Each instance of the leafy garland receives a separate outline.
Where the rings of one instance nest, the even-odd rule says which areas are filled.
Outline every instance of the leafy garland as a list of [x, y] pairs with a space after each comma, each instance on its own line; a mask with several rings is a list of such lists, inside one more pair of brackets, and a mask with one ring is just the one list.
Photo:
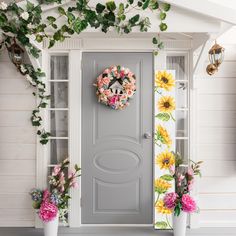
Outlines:
[[[63, 0], [42, 0], [36, 5], [27, 1], [24, 8], [13, 2], [8, 5], [2, 1], [0, 4], [0, 29], [2, 32], [2, 38], [0, 44], [0, 49], [4, 46], [9, 48], [15, 40], [27, 50], [34, 58], [38, 58], [41, 51], [30, 42], [33, 35], [35, 40], [40, 44], [45, 39], [49, 40], [49, 48], [53, 47], [56, 42], [61, 42], [75, 33], [79, 34], [84, 31], [89, 27], [99, 29], [105, 33], [112, 29], [121, 34], [129, 34], [134, 28], [138, 28], [142, 32], [147, 32], [151, 24], [149, 17], [142, 17], [138, 12], [148, 10], [156, 13], [160, 20], [159, 30], [163, 31], [167, 30], [167, 24], [163, 22], [166, 18], [166, 14], [170, 9], [170, 4], [166, 3], [160, 3], [159, 0], [126, 0], [128, 2], [116, 4], [115, 1], [109, 1], [104, 4], [99, 3], [94, 7], [89, 5], [89, 0], [77, 0], [71, 3], [74, 5], [64, 8], [60, 5], [57, 9], [59, 14], [57, 18], [49, 15], [46, 19], [42, 19], [42, 10], [41, 6], [45, 4], [61, 4]], [[46, 74], [39, 68], [35, 68], [29, 64], [22, 63], [21, 65], [17, 65], [17, 69], [21, 72], [35, 89], [33, 95], [37, 97], [39, 102], [36, 107], [32, 112], [31, 121], [33, 126], [37, 126], [37, 133], [40, 137], [40, 143], [45, 144], [49, 141], [50, 133], [42, 129], [42, 118], [40, 114], [41, 109], [47, 107], [50, 96], [46, 94], [46, 86], [42, 79]], [[164, 47], [159, 37], [153, 37], [152, 41], [156, 48], [156, 53]], [[65, 24], [59, 27], [58, 20], [64, 16]], [[133, 9], [137, 14], [131, 15]], [[54, 33], [49, 33], [52, 29]]]

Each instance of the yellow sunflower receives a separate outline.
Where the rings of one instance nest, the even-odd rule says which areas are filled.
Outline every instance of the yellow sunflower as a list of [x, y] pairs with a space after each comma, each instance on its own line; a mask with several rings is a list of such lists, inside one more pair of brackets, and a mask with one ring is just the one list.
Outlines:
[[172, 142], [171, 138], [167, 131], [163, 126], [159, 125], [158, 124], [156, 128], [157, 132], [158, 140], [162, 141], [160, 142], [164, 144], [165, 144], [169, 147], [171, 146]]
[[155, 162], [159, 165], [160, 169], [168, 169], [175, 164], [175, 157], [173, 153], [168, 151], [165, 151], [163, 152], [158, 155], [157, 156]]
[[160, 178], [159, 178], [155, 180], [155, 191], [159, 193], [159, 194], [163, 194], [164, 193], [170, 188], [171, 188], [172, 185], [167, 181]]
[[162, 88], [167, 91], [169, 91], [175, 86], [175, 82], [171, 73], [169, 73], [166, 71], [158, 71], [155, 76], [155, 81], [156, 85], [158, 88]]
[[162, 112], [171, 112], [176, 109], [174, 108], [176, 107], [174, 98], [171, 96], [164, 96], [160, 98], [158, 102], [158, 109]]
[[155, 206], [156, 209], [158, 213], [167, 214], [171, 214], [172, 212], [172, 210], [167, 208], [166, 206], [165, 208], [164, 201], [162, 200], [158, 200]]

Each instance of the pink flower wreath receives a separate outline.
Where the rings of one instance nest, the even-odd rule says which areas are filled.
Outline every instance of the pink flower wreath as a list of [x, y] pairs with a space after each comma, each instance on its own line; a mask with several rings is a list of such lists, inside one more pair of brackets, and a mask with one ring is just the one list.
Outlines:
[[95, 85], [97, 88], [96, 94], [98, 98], [98, 102], [99, 102], [108, 106], [116, 110], [121, 110], [128, 106], [129, 104], [129, 99], [132, 98], [135, 93], [136, 89], [136, 81], [134, 73], [133, 73], [127, 68], [126, 68], [119, 66], [111, 66], [111, 67], [104, 70], [102, 74], [97, 77]]

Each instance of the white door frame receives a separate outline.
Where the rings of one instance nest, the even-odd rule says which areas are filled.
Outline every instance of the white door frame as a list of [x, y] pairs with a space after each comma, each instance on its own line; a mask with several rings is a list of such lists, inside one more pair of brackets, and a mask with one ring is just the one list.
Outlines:
[[[48, 42], [44, 42], [44, 48], [42, 52], [42, 70], [48, 73], [49, 69], [49, 62], [50, 54], [65, 53], [69, 55], [69, 154], [71, 165], [78, 164], [81, 166], [81, 113], [81, 97], [82, 53], [85, 52], [153, 52], [155, 49], [151, 41], [151, 38], [98, 38], [93, 37], [89, 38], [72, 38], [60, 43], [56, 43], [53, 49], [47, 49]], [[81, 224], [81, 189], [71, 190], [71, 195], [72, 199], [70, 203], [69, 225], [70, 227], [91, 226], [133, 226], [137, 227], [148, 226], [143, 224], [122, 225], [100, 224]], [[160, 52], [158, 56], [159, 59], [158, 64], [158, 68], [165, 68], [165, 55], [167, 51], [184, 52], [191, 52], [192, 44], [191, 40], [164, 40], [165, 46], [165, 50]], [[37, 148], [37, 187], [42, 188], [46, 188], [47, 162], [48, 154], [46, 146], [42, 146], [38, 141]], [[46, 111], [42, 114], [45, 127], [49, 128], [47, 112]], [[40, 225], [36, 219], [36, 227]], [[47, 78], [45, 78], [45, 82], [47, 82]], [[79, 179], [79, 187], [81, 183]]]

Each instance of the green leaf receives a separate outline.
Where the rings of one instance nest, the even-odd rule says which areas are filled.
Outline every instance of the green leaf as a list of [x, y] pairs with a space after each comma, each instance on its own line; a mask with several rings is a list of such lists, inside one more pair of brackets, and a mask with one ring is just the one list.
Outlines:
[[86, 20], [81, 20], [78, 16], [78, 19], [77, 17], [73, 25], [73, 28], [76, 33], [79, 34], [84, 30], [87, 28], [88, 24]]
[[108, 1], [110, 2], [106, 2], [106, 6], [108, 10], [112, 12], [116, 9], [116, 5], [114, 1]]
[[73, 13], [69, 12], [67, 12], [68, 22], [70, 24], [76, 19], [75, 15]]
[[150, 8], [151, 6], [152, 10], [155, 10], [159, 8], [159, 4], [157, 0], [152, 0], [150, 3]]
[[160, 30], [162, 31], [166, 31], [167, 29], [167, 24], [163, 23], [162, 22], [159, 26]]
[[160, 178], [167, 181], [171, 181], [175, 178], [171, 175], [166, 174], [166, 175], [161, 176]]
[[36, 35], [36, 41], [40, 43], [41, 42], [43, 41], [43, 36], [41, 35]]
[[172, 117], [167, 113], [158, 113], [155, 117], [163, 121], [170, 121], [168, 120]]
[[105, 10], [105, 6], [103, 4], [99, 3], [96, 5], [96, 11], [97, 13], [101, 13]]
[[52, 48], [55, 44], [55, 40], [50, 39], [52, 40], [49, 41], [49, 47], [47, 48]]
[[137, 14], [136, 15], [132, 17], [129, 21], [132, 25], [135, 25], [139, 20], [140, 16], [141, 15]]
[[150, 1], [151, 0], [145, 0], [145, 1], [142, 7], [143, 10], [147, 9], [149, 5]]
[[56, 18], [52, 16], [48, 16], [47, 19], [51, 24], [55, 22], [56, 20]]
[[158, 42], [157, 38], [155, 37], [153, 37], [152, 42], [153, 44], [157, 44]]
[[27, 12], [29, 12], [33, 11], [34, 7], [34, 4], [30, 3], [32, 2], [27, 1], [26, 8]]
[[129, 5], [130, 4], [133, 4], [134, 0], [128, 0]]
[[124, 4], [122, 3], [119, 4], [118, 16], [122, 16], [124, 13]]
[[160, 221], [155, 223], [155, 227], [159, 229], [167, 229], [168, 225], [165, 221]]
[[7, 18], [5, 14], [4, 13], [0, 13], [0, 25], [2, 25], [7, 22]]
[[160, 18], [161, 20], [165, 20], [166, 16], [166, 13], [165, 12], [161, 12], [160, 14]]
[[170, 4], [166, 3], [164, 3], [162, 9], [167, 12], [168, 11], [170, 10], [171, 6]]
[[65, 12], [64, 8], [60, 7], [58, 7], [58, 12], [62, 15], [66, 15], [66, 12]]

